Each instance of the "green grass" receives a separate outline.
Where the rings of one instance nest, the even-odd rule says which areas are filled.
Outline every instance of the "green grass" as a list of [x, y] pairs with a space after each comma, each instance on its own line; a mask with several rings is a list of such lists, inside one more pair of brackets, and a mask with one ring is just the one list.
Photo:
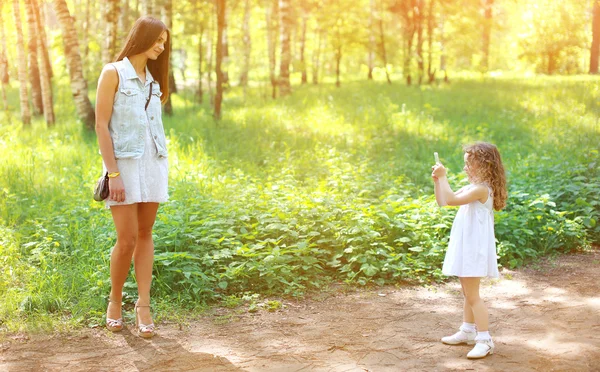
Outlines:
[[[451, 171], [453, 185], [463, 184], [461, 144], [481, 139], [499, 145], [510, 183], [510, 200], [506, 210], [496, 214], [496, 232], [501, 265], [515, 267], [540, 256], [579, 249], [600, 240], [599, 208], [600, 79], [587, 77], [560, 78], [456, 80], [450, 85], [411, 87], [374, 82], [348, 82], [338, 89], [331, 85], [296, 87], [293, 95], [273, 102], [264, 88], [250, 90], [245, 98], [241, 89], [227, 91], [222, 122], [214, 123], [209, 106], [194, 104], [192, 94], [173, 95], [176, 116], [164, 119], [169, 145], [171, 201], [160, 208], [155, 228], [156, 259], [153, 295], [158, 318], [203, 309], [206, 304], [254, 294], [299, 296], [338, 280], [362, 285], [443, 280], [440, 269], [455, 209], [436, 208], [429, 173], [435, 150]], [[66, 85], [58, 85], [57, 126], [48, 130], [39, 118], [26, 130], [18, 123], [17, 102], [11, 102], [12, 111], [0, 127], [2, 158], [0, 165], [0, 298], [0, 330], [64, 329], [101, 323], [109, 287], [108, 257], [115, 238], [110, 213], [91, 198], [92, 187], [102, 168], [94, 133], [87, 133], [76, 120]], [[137, 297], [133, 278], [125, 287], [125, 301], [130, 304]]]

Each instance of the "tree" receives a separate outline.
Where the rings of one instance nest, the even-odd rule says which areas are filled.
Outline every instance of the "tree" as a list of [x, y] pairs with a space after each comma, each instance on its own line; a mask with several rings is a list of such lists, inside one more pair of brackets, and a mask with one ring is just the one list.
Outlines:
[[51, 126], [55, 124], [55, 120], [53, 104], [53, 97], [51, 77], [51, 71], [46, 62], [46, 58], [48, 58], [48, 52], [46, 48], [45, 43], [42, 37], [43, 33], [42, 31], [44, 26], [38, 12], [34, 10], [38, 8], [37, 0], [29, 0], [31, 6], [33, 10], [34, 22], [34, 26], [37, 31], [37, 52], [36, 54], [39, 58], [39, 67], [41, 91], [44, 117], [48, 126]]
[[242, 26], [243, 36], [243, 53], [242, 72], [241, 70], [239, 85], [245, 87], [248, 85], [251, 55], [251, 37], [250, 26], [251, 4], [250, 0], [245, 0], [244, 14], [244, 18]]
[[18, 70], [18, 78], [20, 86], [19, 90], [20, 94], [21, 120], [25, 126], [29, 126], [31, 123], [31, 115], [28, 98], [27, 79], [27, 67], [23, 34], [22, 29], [21, 16], [19, 4], [19, 0], [13, 0], [13, 12], [15, 23], [15, 28], [17, 36], [17, 48]]
[[290, 75], [291, 53], [290, 48], [291, 30], [292, 26], [291, 7], [290, 0], [279, 0], [280, 38], [281, 48], [280, 71], [279, 81], [280, 93], [281, 96], [285, 96], [291, 93]]
[[88, 96], [87, 82], [84, 78], [82, 68], [82, 64], [74, 22], [71, 16], [65, 0], [53, 0], [53, 6], [60, 25], [63, 39], [65, 55], [71, 83], [71, 89], [78, 115], [88, 129], [93, 130], [95, 126], [95, 114]]
[[223, 93], [224, 75], [222, 69], [224, 44], [223, 39], [225, 26], [225, 22], [226, 0], [216, 0], [217, 24], [217, 32], [216, 55], [216, 73], [217, 77], [216, 92], [213, 117], [217, 120], [221, 120], [221, 108], [223, 97]]
[[528, 23], [528, 28], [523, 34], [520, 44], [524, 51], [521, 57], [536, 66], [538, 71], [551, 75], [559, 72], [570, 73], [577, 72], [577, 68], [573, 66], [573, 62], [579, 59], [582, 52], [588, 48], [585, 42], [585, 28], [581, 21], [585, 16], [585, 8], [576, 2], [565, 2], [557, 3], [552, 0], [539, 0], [534, 8], [536, 12], [530, 12], [532, 18]]
[[278, 0], [266, 0], [265, 9], [266, 32], [269, 66], [269, 75], [272, 88], [272, 98], [275, 99], [277, 92], [277, 81], [275, 73], [276, 59], [276, 42], [277, 28]]
[[390, 8], [390, 11], [398, 15], [401, 21], [403, 33], [404, 55], [403, 72], [407, 85], [411, 85], [412, 83], [411, 67], [413, 43], [415, 32], [417, 28], [416, 23], [417, 13], [416, 15], [417, 0], [409, 0], [405, 1], [401, 0], [397, 0]]
[[140, 16], [153, 15], [154, 9], [153, 4], [153, 0], [141, 0], [141, 12]]
[[4, 110], [7, 112], [8, 110], [8, 104], [6, 94], [6, 88], [9, 83], [9, 75], [7, 53], [7, 48], [4, 27], [3, 12], [4, 2], [0, 0], [0, 80], [2, 87], [2, 94]]
[[[172, 58], [169, 62], [169, 96], [164, 106], [165, 112], [167, 115], [172, 116], [173, 112], [171, 98], [171, 93], [175, 93], [177, 92], [172, 65]], [[172, 20], [172, 15], [173, 11], [172, 4], [172, 0], [164, 0], [162, 14], [163, 12], [163, 22], [171, 32], [171, 38], [173, 34], [172, 29], [173, 25]], [[172, 49], [173, 42], [171, 42], [170, 44]], [[172, 54], [170, 52], [170, 57]]]
[[590, 65], [589, 74], [598, 74], [599, 70], [600, 44], [600, 0], [593, 0], [593, 9], [592, 32], [592, 42], [590, 50], [591, 54], [590, 59]]
[[38, 65], [38, 57], [37, 53], [38, 45], [38, 38], [37, 25], [34, 14], [33, 7], [31, 0], [26, 0], [25, 3], [27, 28], [28, 30], [28, 64], [29, 78], [31, 89], [31, 94], [33, 111], [33, 115], [40, 115], [43, 111], [42, 93], [41, 90], [40, 73]]
[[103, 55], [102, 59], [105, 64], [113, 61], [117, 53], [117, 32], [119, 9], [119, 5], [118, 0], [105, 0], [107, 1], [104, 8], [105, 31], [106, 43], [103, 51]]
[[493, 10], [494, 0], [484, 0], [483, 5], [484, 6], [483, 11], [484, 16], [483, 27], [483, 33], [482, 40], [483, 38], [482, 49], [482, 66], [483, 72], [487, 72], [489, 68], [489, 51], [490, 45], [493, 13], [492, 12]]

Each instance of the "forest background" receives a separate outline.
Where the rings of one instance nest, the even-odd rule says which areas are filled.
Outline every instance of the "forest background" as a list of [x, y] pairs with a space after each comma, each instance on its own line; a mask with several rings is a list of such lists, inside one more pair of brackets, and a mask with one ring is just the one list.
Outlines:
[[[159, 319], [180, 316], [215, 302], [255, 309], [262, 299], [301, 295], [342, 282], [361, 285], [421, 283], [443, 280], [440, 268], [455, 210], [436, 207], [429, 172], [435, 150], [450, 169], [453, 186], [464, 184], [461, 144], [483, 139], [498, 145], [507, 169], [510, 190], [508, 207], [495, 215], [500, 265], [513, 268], [543, 256], [585, 248], [600, 241], [599, 206], [600, 80], [597, 75], [600, 40], [600, 2], [593, 0], [385, 0], [269, 1], [72, 0], [0, 0], [0, 79], [3, 85], [0, 119], [0, 329], [7, 331], [100, 324], [109, 290], [108, 262], [115, 235], [109, 213], [91, 199], [91, 190], [102, 169], [93, 127], [96, 83], [103, 65], [114, 59], [136, 17], [148, 14], [162, 19], [172, 32], [171, 93], [163, 116], [169, 147], [171, 201], [161, 207], [155, 228], [156, 257], [153, 296]], [[124, 301], [131, 306], [136, 297], [134, 277], [126, 284]]]

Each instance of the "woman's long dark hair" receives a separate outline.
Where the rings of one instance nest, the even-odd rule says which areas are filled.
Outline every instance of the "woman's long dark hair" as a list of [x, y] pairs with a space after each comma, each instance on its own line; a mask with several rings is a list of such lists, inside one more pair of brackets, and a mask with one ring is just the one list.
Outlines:
[[147, 66], [154, 79], [159, 82], [162, 93], [161, 102], [165, 103], [169, 96], [169, 66], [171, 46], [171, 39], [170, 32], [164, 23], [152, 17], [145, 16], [140, 18], [136, 21], [128, 35], [124, 46], [115, 61], [120, 61], [127, 57], [129, 57], [146, 52], [153, 47], [155, 43], [163, 32], [167, 31], [167, 39], [164, 46], [164, 50], [155, 61], [148, 59]]

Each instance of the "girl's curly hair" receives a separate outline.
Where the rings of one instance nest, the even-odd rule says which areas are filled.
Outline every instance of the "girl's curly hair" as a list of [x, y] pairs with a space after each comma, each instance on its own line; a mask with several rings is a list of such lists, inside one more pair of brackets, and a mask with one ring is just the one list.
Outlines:
[[493, 208], [498, 211], [502, 209], [506, 206], [507, 192], [505, 171], [500, 154], [496, 146], [492, 144], [484, 142], [476, 142], [476, 143], [464, 146], [463, 149], [465, 153], [469, 154], [467, 161], [467, 166], [476, 170], [476, 176], [477, 182], [482, 182], [487, 184], [492, 188], [493, 194]]

